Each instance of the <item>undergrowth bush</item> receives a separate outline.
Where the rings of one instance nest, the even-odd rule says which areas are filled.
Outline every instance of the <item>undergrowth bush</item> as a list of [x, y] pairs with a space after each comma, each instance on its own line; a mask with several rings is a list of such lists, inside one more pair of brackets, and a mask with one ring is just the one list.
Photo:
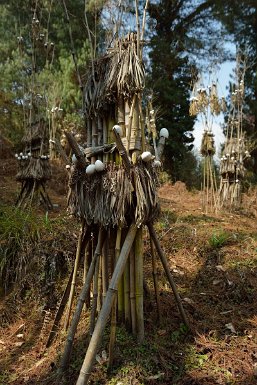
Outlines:
[[[0, 295], [8, 293], [11, 288], [18, 282], [21, 287], [25, 277], [31, 275], [32, 280], [37, 278], [38, 285], [43, 284], [48, 284], [49, 280], [53, 280], [53, 276], [59, 276], [67, 267], [71, 253], [67, 248], [68, 243], [73, 248], [77, 238], [66, 229], [67, 223], [67, 218], [61, 217], [49, 218], [47, 213], [44, 214], [33, 211], [33, 209], [20, 209], [5, 205], [0, 205]], [[73, 226], [73, 231], [77, 229]], [[60, 247], [62, 243], [64, 248]]]
[[37, 243], [39, 241], [41, 232], [49, 225], [48, 221], [39, 216], [35, 215], [32, 210], [23, 210], [7, 206], [0, 206], [0, 287], [6, 291], [11, 285], [21, 278], [29, 262], [28, 258], [33, 248]]

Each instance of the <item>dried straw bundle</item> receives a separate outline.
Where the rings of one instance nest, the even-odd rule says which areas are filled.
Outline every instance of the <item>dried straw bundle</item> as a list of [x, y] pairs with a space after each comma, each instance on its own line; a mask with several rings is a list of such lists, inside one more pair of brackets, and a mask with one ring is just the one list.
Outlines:
[[145, 83], [145, 73], [144, 66], [137, 54], [137, 35], [132, 33], [122, 39], [116, 40], [114, 45], [105, 56], [95, 60], [88, 72], [87, 77], [87, 81], [85, 85], [84, 98], [84, 105], [86, 113], [88, 117], [95, 117], [103, 108], [110, 104], [117, 102], [119, 94], [130, 101], [135, 93], [139, 93], [143, 90]]
[[204, 156], [213, 156], [215, 153], [214, 136], [212, 132], [206, 131], [203, 134], [201, 145], [201, 155]]
[[99, 224], [105, 226], [109, 225], [122, 227], [126, 225], [129, 218], [134, 217], [137, 226], [155, 218], [159, 212], [159, 206], [157, 194], [158, 178], [156, 169], [151, 165], [138, 161], [136, 165], [130, 170], [130, 179], [125, 169], [121, 166], [110, 163], [106, 166], [105, 170], [92, 176], [87, 175], [84, 169], [79, 169], [75, 166], [71, 174], [69, 185], [70, 189], [68, 199], [68, 203], [70, 211], [73, 215], [84, 219], [88, 225], [95, 224]]
[[44, 159], [31, 157], [30, 159], [20, 161], [20, 168], [16, 176], [16, 180], [21, 181], [29, 180], [44, 181], [49, 180], [51, 177], [51, 170], [48, 159]]

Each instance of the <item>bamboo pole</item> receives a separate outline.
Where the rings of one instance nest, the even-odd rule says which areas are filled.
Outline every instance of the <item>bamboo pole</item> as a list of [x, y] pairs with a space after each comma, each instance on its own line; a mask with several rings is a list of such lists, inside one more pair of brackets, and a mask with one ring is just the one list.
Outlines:
[[101, 227], [99, 230], [97, 247], [96, 248], [88, 272], [85, 283], [81, 291], [76, 308], [71, 324], [67, 337], [64, 352], [61, 361], [59, 371], [59, 376], [61, 377], [69, 366], [69, 362], [74, 338], [77, 328], [84, 303], [87, 297], [90, 290], [90, 287], [94, 272], [96, 263], [101, 253], [102, 248], [104, 241], [105, 232]]
[[[121, 279], [118, 284], [118, 317], [121, 321], [123, 319], [124, 307], [124, 287], [123, 280]], [[117, 230], [115, 249], [115, 257], [116, 263], [120, 254], [121, 240], [122, 229], [119, 226]]]
[[153, 240], [156, 249], [158, 253], [162, 263], [164, 269], [171, 287], [181, 315], [182, 319], [186, 326], [190, 329], [190, 325], [189, 323], [183, 307], [181, 299], [177, 290], [177, 288], [172, 275], [169, 268], [167, 259], [162, 249], [154, 228], [151, 222], [150, 224], [150, 221], [147, 225], [149, 230], [150, 236]]
[[[98, 127], [97, 129], [96, 119], [93, 119], [92, 122], [92, 147], [95, 148], [97, 146], [98, 142]], [[91, 163], [94, 163], [96, 159], [96, 157], [92, 156], [91, 159]]]
[[134, 248], [132, 248], [130, 254], [130, 259], [129, 257], [130, 265], [130, 296], [131, 316], [131, 322], [132, 334], [135, 335], [136, 335], [136, 306], [135, 287], [135, 255]]
[[98, 280], [98, 287], [97, 304], [97, 313], [99, 313], [101, 308], [102, 302], [102, 283], [103, 277], [102, 273], [103, 255], [103, 251], [99, 260]]
[[150, 238], [151, 253], [152, 261], [152, 271], [154, 286], [157, 309], [157, 312], [158, 322], [160, 322], [161, 315], [160, 308], [160, 303], [159, 290], [157, 277], [156, 260], [155, 255], [154, 244], [152, 238]]
[[64, 327], [66, 331], [68, 329], [70, 316], [73, 301], [75, 289], [76, 279], [79, 263], [81, 251], [82, 241], [84, 235], [85, 225], [85, 221], [83, 218], [81, 226], [81, 230], [79, 236], [76, 253], [75, 262], [74, 267], [72, 280], [69, 298], [66, 316]]
[[100, 261], [101, 257], [100, 256], [97, 260], [95, 267], [94, 277], [93, 282], [93, 298], [91, 311], [90, 318], [90, 336], [92, 336], [94, 330], [95, 324], [95, 320], [97, 308], [98, 292], [98, 281], [99, 273]]
[[93, 120], [89, 119], [87, 121], [87, 147], [91, 147], [92, 145], [92, 121]]
[[[111, 318], [110, 333], [109, 350], [108, 369], [111, 369], [113, 364], [114, 354], [114, 348], [116, 337], [117, 316], [117, 295], [116, 293], [114, 300], [113, 306], [112, 307]], [[119, 256], [120, 252], [120, 250], [118, 255], [118, 248], [116, 248], [111, 255], [111, 272], [113, 275], [114, 268]], [[117, 242], [117, 235], [116, 237], [116, 244]]]
[[114, 356], [114, 347], [116, 338], [116, 334], [117, 316], [117, 296], [116, 294], [113, 303], [111, 317], [110, 339], [109, 346], [109, 352], [108, 365], [108, 369], [111, 369], [113, 364]]
[[130, 112], [128, 117], [128, 121], [127, 138], [127, 152], [129, 152], [130, 146], [131, 135], [131, 131], [133, 119], [133, 114], [135, 106], [136, 98], [136, 94], [134, 94], [132, 101], [131, 107], [130, 108]]
[[130, 304], [130, 270], [129, 259], [126, 264], [123, 277], [124, 287], [124, 314], [125, 324], [128, 329], [132, 328], [131, 327], [131, 314], [130, 309], [131, 311]]
[[119, 258], [116, 264], [114, 271], [105, 300], [97, 321], [96, 326], [87, 351], [76, 385], [87, 385], [89, 378], [94, 362], [97, 350], [101, 340], [104, 329], [107, 323], [110, 312], [113, 305], [114, 301], [117, 291], [118, 284], [124, 271], [125, 266], [128, 258], [129, 253], [134, 241], [137, 232], [137, 228], [135, 224], [131, 224], [125, 240], [122, 247]]
[[103, 301], [104, 301], [108, 287], [108, 258], [109, 240], [109, 236], [107, 236], [105, 243], [103, 247], [102, 260], [102, 293]]
[[144, 336], [144, 325], [143, 302], [143, 238], [142, 227], [138, 229], [135, 239], [135, 286], [136, 308], [136, 313], [137, 335], [137, 339], [139, 343], [142, 343]]

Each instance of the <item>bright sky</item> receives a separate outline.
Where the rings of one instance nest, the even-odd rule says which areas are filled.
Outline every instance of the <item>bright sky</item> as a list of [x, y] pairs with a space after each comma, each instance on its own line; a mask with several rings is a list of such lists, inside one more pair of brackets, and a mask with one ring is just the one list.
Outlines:
[[[228, 97], [228, 88], [230, 76], [235, 65], [235, 62], [226, 62], [221, 65], [220, 69], [215, 77], [217, 77], [218, 81], [218, 93], [219, 97], [223, 96]], [[225, 139], [222, 128], [222, 125], [224, 121], [224, 117], [221, 113], [215, 120], [212, 126], [212, 129], [215, 136], [214, 137], [216, 148], [216, 154], [215, 158], [218, 159], [220, 151], [220, 146], [224, 141]], [[195, 138], [194, 145], [194, 149], [199, 152], [201, 144], [202, 137], [203, 131], [203, 127], [200, 119], [196, 121], [193, 134]], [[206, 86], [208, 82], [206, 78]]]

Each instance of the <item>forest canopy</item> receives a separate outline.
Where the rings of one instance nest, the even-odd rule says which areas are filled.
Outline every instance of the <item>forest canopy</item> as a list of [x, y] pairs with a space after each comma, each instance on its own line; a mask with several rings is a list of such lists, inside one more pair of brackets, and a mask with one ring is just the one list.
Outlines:
[[[77, 74], [85, 81], [86, 68], [90, 65], [91, 58], [101, 55], [106, 47], [111, 44], [115, 36], [135, 29], [134, 16], [134, 2], [127, 0], [118, 4], [110, 0], [84, 2], [80, 0], [53, 2], [49, 0], [34, 1], [26, 0], [18, 3], [12, 0], [1, 2], [0, 9], [0, 47], [1, 53], [0, 72], [1, 78], [0, 101], [0, 119], [1, 131], [18, 148], [24, 129], [24, 107], [28, 102], [27, 97], [30, 85], [32, 56], [36, 54], [36, 70], [38, 77], [40, 92], [48, 96], [46, 109], [50, 110], [57, 105], [63, 111], [62, 124], [67, 127], [83, 127], [82, 98]], [[145, 59], [147, 74], [146, 95], [153, 94], [155, 106], [158, 110], [157, 128], [167, 127], [171, 133], [165, 152], [166, 166], [175, 179], [180, 179], [182, 166], [193, 146], [193, 130], [195, 118], [189, 115], [189, 100], [193, 82], [197, 77], [203, 66], [210, 66], [231, 58], [231, 54], [225, 50], [221, 42], [229, 41], [247, 52], [250, 64], [246, 78], [246, 108], [247, 120], [246, 131], [255, 139], [256, 134], [257, 94], [256, 66], [257, 28], [256, 1], [228, 2], [224, 5], [221, 1], [158, 0], [149, 2], [147, 14], [145, 40]], [[33, 17], [39, 20], [42, 43], [34, 48], [32, 42], [32, 27]], [[78, 69], [76, 74], [72, 53], [76, 56]], [[139, 1], [139, 10], [142, 17], [144, 4]], [[69, 17], [69, 24], [65, 14], [65, 6]], [[50, 44], [54, 49], [49, 51]], [[257, 166], [253, 166], [256, 174]]]

